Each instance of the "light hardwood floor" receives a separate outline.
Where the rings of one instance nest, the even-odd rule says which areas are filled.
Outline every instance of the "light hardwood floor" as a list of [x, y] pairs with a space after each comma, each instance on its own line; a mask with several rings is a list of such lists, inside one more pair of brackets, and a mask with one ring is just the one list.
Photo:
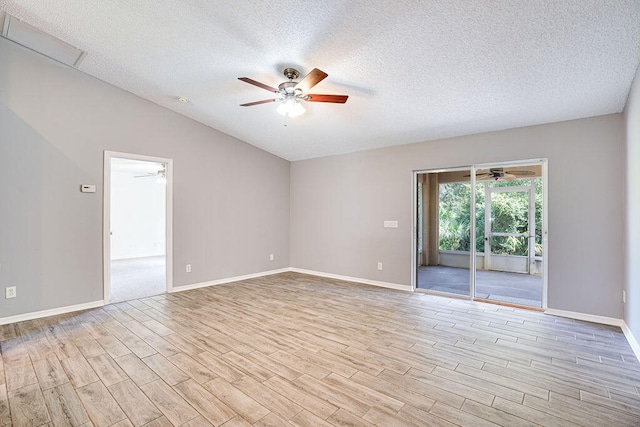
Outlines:
[[468, 301], [384, 289], [291, 273], [109, 305], [101, 309], [0, 326], [0, 426], [78, 425], [115, 426], [290, 426], [487, 426], [576, 425], [595, 426], [640, 425], [640, 367], [620, 329], [544, 315], [540, 313]]

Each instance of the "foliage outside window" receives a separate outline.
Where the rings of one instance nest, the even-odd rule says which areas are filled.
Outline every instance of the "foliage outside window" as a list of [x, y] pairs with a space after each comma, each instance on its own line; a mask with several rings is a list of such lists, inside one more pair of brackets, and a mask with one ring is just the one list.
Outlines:
[[[469, 183], [440, 183], [439, 188], [439, 250], [470, 251], [470, 213], [471, 187]], [[476, 236], [475, 240], [476, 252], [484, 253], [485, 203], [485, 186], [496, 187], [527, 186], [533, 181], [535, 197], [535, 255], [540, 256], [542, 252], [542, 183], [540, 179], [518, 179], [508, 180], [480, 182], [476, 183]], [[528, 213], [528, 194], [523, 192], [492, 193], [492, 227], [494, 231], [513, 233], [527, 233]], [[527, 256], [528, 251], [527, 237], [494, 237], [492, 239], [492, 253], [498, 254]]]

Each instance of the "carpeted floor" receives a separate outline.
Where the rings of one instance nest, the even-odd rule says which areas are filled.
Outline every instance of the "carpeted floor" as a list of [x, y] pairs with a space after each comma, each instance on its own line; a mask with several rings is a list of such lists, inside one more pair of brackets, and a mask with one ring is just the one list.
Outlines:
[[115, 260], [111, 262], [111, 273], [110, 302], [120, 302], [157, 295], [166, 292], [166, 263], [165, 256], [158, 256], [154, 257], [137, 258], [120, 260]]
[[[477, 270], [476, 275], [476, 297], [509, 303], [541, 308], [542, 294], [542, 276], [517, 273]], [[469, 269], [440, 266], [424, 266], [418, 268], [418, 288], [461, 295], [469, 295]]]

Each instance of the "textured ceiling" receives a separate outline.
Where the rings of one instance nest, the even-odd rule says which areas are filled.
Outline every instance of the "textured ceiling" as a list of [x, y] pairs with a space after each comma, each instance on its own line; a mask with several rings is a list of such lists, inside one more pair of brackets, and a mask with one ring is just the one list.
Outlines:
[[[482, 1], [450, 0], [412, 1], [354, 0], [292, 1], [129, 0], [0, 0], [0, 9], [88, 53], [78, 69], [291, 161], [434, 139], [619, 112], [623, 109], [640, 57], [640, 0], [506, 0]], [[314, 88], [313, 93], [348, 94], [347, 104], [308, 103], [306, 115], [284, 120], [273, 103], [243, 108], [238, 104], [270, 98], [269, 92], [236, 80], [243, 75], [275, 87], [284, 80], [281, 70], [292, 65], [305, 74], [316, 66], [330, 75]], [[176, 100], [180, 96], [190, 99], [186, 105]]]

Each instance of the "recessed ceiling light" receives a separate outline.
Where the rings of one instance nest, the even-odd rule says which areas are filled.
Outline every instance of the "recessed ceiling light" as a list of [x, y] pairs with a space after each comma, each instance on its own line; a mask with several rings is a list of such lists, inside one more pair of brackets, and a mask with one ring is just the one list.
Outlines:
[[179, 102], [183, 103], [187, 103], [188, 101], [188, 99], [184, 97], [179, 97], [177, 98]]

